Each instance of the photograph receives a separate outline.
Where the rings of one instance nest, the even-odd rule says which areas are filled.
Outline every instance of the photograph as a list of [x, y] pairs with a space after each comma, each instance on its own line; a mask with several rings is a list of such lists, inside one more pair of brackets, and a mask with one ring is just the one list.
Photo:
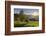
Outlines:
[[14, 27], [38, 27], [39, 25], [39, 9], [30, 9], [26, 8], [28, 9], [24, 8], [14, 8]]

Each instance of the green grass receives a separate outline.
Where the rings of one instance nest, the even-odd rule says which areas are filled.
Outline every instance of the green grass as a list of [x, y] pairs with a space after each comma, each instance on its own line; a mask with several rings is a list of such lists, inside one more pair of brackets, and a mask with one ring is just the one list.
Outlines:
[[39, 22], [38, 21], [34, 21], [24, 22], [18, 21], [14, 21], [14, 27], [35, 27], [39, 26]]

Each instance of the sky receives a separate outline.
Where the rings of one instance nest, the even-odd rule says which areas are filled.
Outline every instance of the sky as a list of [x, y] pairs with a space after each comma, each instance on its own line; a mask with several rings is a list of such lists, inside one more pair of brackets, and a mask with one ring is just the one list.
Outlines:
[[17, 14], [15, 13], [19, 14], [22, 9], [25, 15], [36, 15], [34, 16], [39, 15], [39, 9], [26, 9], [18, 8], [14, 8], [14, 14]]

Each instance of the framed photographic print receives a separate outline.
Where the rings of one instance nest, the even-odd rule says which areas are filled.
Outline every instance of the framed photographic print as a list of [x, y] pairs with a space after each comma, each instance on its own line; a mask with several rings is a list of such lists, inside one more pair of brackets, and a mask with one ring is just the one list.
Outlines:
[[8, 35], [23, 34], [27, 34], [40, 33], [44, 33], [45, 31], [45, 8], [44, 10], [45, 6], [44, 8], [44, 3], [40, 3], [30, 2], [25, 2], [13, 1], [5, 1], [5, 34]]

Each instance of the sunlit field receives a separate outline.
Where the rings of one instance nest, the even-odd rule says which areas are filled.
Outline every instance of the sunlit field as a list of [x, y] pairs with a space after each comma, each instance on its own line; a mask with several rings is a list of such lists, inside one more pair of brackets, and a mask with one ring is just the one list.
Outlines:
[[14, 21], [14, 27], [35, 27], [39, 26], [39, 22], [38, 21], [34, 21], [24, 22], [18, 21]]

